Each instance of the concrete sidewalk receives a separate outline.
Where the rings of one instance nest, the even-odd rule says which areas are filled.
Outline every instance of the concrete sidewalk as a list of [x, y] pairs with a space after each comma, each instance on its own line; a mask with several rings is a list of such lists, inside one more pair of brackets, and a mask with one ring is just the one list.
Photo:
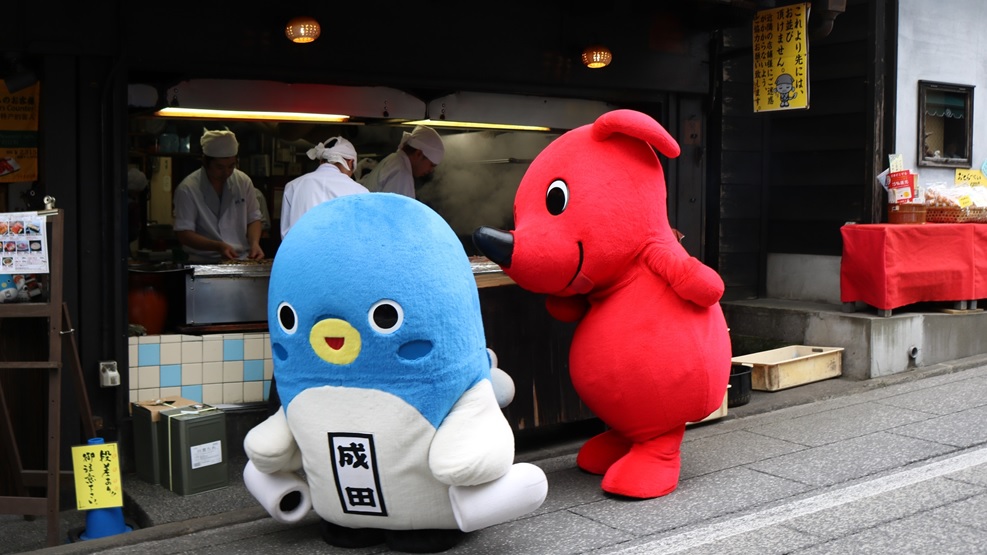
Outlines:
[[[726, 418], [688, 428], [682, 450], [683, 464], [679, 489], [664, 498], [634, 501], [607, 496], [599, 488], [600, 478], [575, 469], [575, 452], [585, 437], [518, 450], [517, 460], [537, 463], [549, 476], [549, 497], [541, 508], [525, 518], [471, 533], [451, 553], [838, 553], [868, 548], [873, 553], [979, 553], [987, 543], [987, 520], [977, 516], [987, 511], [987, 394], [987, 357], [974, 357], [879, 379], [856, 381], [838, 378], [777, 392], [753, 392], [750, 403], [730, 409]], [[241, 484], [242, 460], [230, 460], [230, 487], [185, 498], [131, 476], [123, 478], [131, 512], [150, 525], [117, 536], [44, 548], [44, 520], [24, 521], [19, 517], [0, 517], [0, 554], [37, 550], [41, 553], [335, 553], [389, 553], [385, 546], [347, 551], [322, 542], [314, 512], [298, 525], [282, 525], [267, 516]], [[74, 510], [63, 513], [63, 531], [84, 526], [84, 515]]]

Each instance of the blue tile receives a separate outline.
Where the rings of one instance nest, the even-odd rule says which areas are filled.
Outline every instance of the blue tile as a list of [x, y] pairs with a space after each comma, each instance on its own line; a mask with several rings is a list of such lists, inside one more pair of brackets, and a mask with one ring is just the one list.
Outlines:
[[260, 360], [246, 360], [243, 367], [244, 371], [243, 381], [259, 381], [263, 380], [264, 370], [264, 361]]
[[200, 403], [202, 403], [203, 395], [202, 389], [202, 385], [189, 385], [181, 387], [181, 396], [186, 399]]
[[244, 339], [224, 339], [223, 361], [238, 361], [244, 359]]
[[182, 367], [178, 364], [173, 365], [162, 365], [160, 368], [160, 374], [159, 378], [160, 382], [160, 387], [177, 387], [182, 385]]
[[138, 366], [155, 366], [160, 364], [160, 344], [142, 344], [138, 346]]

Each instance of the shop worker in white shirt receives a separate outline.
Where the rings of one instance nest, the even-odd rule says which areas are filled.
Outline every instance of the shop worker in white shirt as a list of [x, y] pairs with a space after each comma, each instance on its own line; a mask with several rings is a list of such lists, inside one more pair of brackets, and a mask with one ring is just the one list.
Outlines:
[[387, 156], [369, 173], [361, 178], [360, 182], [371, 192], [389, 192], [401, 194], [416, 199], [415, 179], [429, 175], [442, 160], [444, 155], [444, 146], [441, 138], [435, 130], [424, 126], [416, 126], [411, 133], [405, 132], [396, 152]]
[[259, 244], [262, 231], [262, 215], [251, 179], [237, 168], [238, 143], [234, 133], [228, 130], [216, 131], [205, 130], [200, 141], [202, 148], [202, 168], [193, 172], [181, 181], [174, 194], [174, 230], [177, 238], [189, 256], [190, 262], [213, 263], [235, 259], [264, 259], [264, 253]]
[[320, 203], [339, 197], [354, 194], [369, 193], [368, 189], [351, 178], [357, 162], [357, 153], [352, 143], [343, 137], [334, 137], [306, 151], [310, 159], [319, 161], [318, 168], [291, 181], [285, 186], [281, 210], [281, 237], [283, 238], [303, 214]]

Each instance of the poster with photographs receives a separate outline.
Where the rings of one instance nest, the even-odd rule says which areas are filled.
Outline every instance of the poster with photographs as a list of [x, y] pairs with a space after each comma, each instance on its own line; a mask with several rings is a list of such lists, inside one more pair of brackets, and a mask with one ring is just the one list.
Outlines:
[[0, 261], [0, 274], [49, 274], [49, 269], [45, 222], [46, 218], [36, 212], [18, 212], [14, 213], [0, 213]]

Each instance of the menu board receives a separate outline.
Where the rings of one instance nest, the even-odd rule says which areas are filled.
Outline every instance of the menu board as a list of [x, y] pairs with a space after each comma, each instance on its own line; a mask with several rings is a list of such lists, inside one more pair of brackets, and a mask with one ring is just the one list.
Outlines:
[[46, 217], [36, 212], [16, 212], [14, 213], [0, 213], [0, 246], [2, 250], [0, 254], [0, 274], [49, 274], [49, 267], [46, 231]]

